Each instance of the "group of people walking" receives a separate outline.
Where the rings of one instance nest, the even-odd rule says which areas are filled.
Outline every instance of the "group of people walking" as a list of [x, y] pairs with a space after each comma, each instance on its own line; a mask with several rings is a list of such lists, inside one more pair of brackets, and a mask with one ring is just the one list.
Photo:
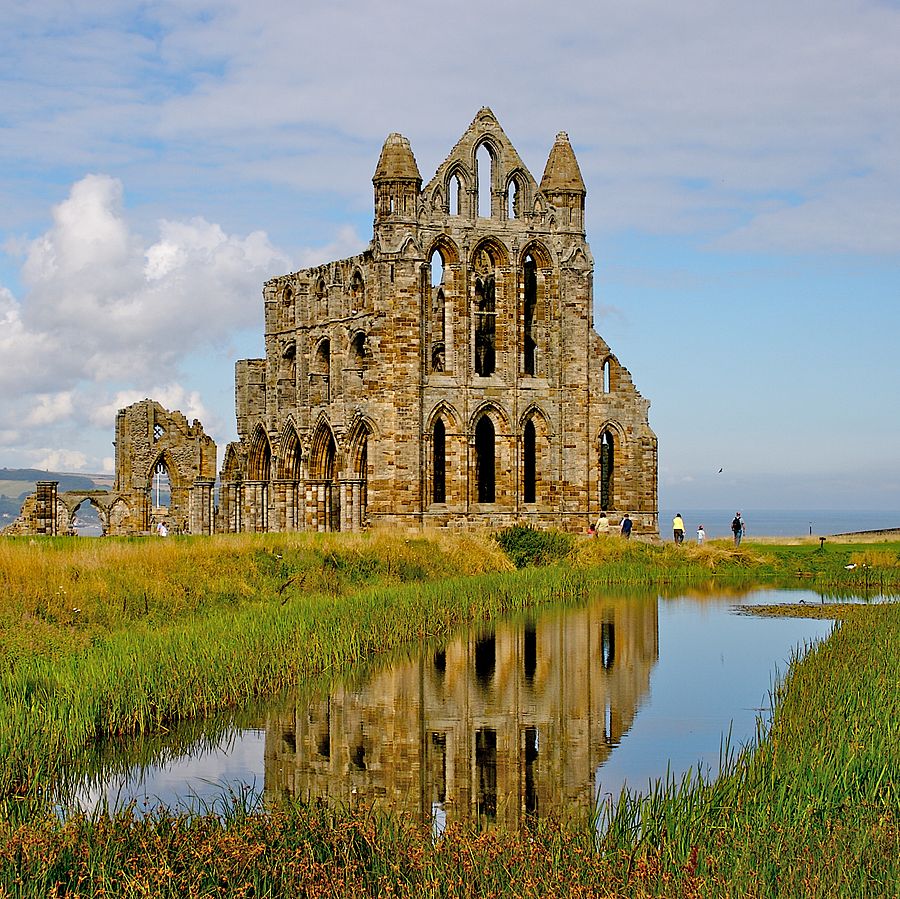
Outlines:
[[[740, 511], [737, 511], [731, 524], [731, 528], [735, 546], [739, 546], [745, 531], [745, 524]], [[677, 513], [673, 519], [673, 531], [674, 541], [677, 546], [684, 542], [685, 534], [685, 523], [680, 513]], [[706, 541], [707, 537], [703, 524], [699, 524], [697, 531], [697, 542], [700, 546]]]
[[[731, 525], [735, 547], [739, 546], [745, 531], [745, 525], [741, 512], [737, 511]], [[678, 512], [673, 519], [673, 532], [675, 545], [679, 545], [684, 542], [685, 534], [685, 524], [682, 515]], [[594, 536], [608, 534], [610, 530], [610, 523], [605, 513], [601, 513], [595, 527], [590, 529]], [[625, 513], [619, 527], [620, 534], [627, 539], [631, 537], [632, 523], [628, 513]], [[699, 524], [697, 530], [697, 542], [700, 546], [706, 541], [707, 537], [703, 524]]]

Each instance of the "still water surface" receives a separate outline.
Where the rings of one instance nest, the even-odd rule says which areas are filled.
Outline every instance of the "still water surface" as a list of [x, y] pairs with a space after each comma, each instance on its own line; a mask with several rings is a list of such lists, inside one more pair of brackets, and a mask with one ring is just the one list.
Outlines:
[[626, 785], [639, 789], [670, 772], [677, 777], [694, 767], [715, 773], [726, 735], [734, 748], [754, 738], [758, 716], [768, 717], [769, 692], [795, 651], [831, 633], [830, 621], [743, 616], [736, 607], [767, 602], [821, 602], [819, 595], [806, 591], [757, 591], [740, 596], [660, 598], [656, 595], [593, 598], [586, 606], [497, 622], [352, 681], [336, 682], [311, 695], [283, 697], [239, 724], [211, 724], [209, 733], [174, 734], [163, 746], [129, 746], [117, 756], [107, 749], [93, 761], [93, 775], [78, 789], [77, 804], [85, 808], [135, 801], [138, 813], [161, 804], [174, 808], [218, 807], [224, 794], [311, 797], [348, 804], [376, 802], [433, 823], [438, 830], [454, 819], [471, 818], [515, 824], [525, 816], [575, 807], [590, 808]]

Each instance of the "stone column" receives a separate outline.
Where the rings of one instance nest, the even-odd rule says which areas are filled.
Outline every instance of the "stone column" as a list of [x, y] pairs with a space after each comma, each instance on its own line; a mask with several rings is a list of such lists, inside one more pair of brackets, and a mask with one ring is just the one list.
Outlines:
[[242, 530], [249, 532], [266, 532], [268, 528], [269, 517], [268, 504], [268, 481], [243, 481], [243, 512]]
[[190, 509], [189, 526], [191, 534], [211, 535], [213, 528], [213, 496], [214, 480], [197, 479], [191, 488], [189, 501]]
[[36, 481], [35, 520], [35, 533], [54, 537], [58, 533], [57, 522], [57, 511], [58, 481]]

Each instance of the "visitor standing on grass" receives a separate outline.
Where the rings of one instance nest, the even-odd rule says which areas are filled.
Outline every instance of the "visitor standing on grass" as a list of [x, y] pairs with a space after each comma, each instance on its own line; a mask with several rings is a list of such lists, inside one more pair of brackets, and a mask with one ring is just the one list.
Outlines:
[[736, 547], [740, 545], [742, 537], [745, 531], [745, 524], [739, 511], [735, 513], [735, 517], [732, 522], [731, 527], [734, 537], [734, 544]]
[[698, 545], [702, 545], [706, 538], [706, 534], [704, 528], [702, 524], [698, 525], [697, 538]]
[[595, 531], [595, 535], [607, 535], [609, 532], [609, 521], [605, 512], [601, 512], [596, 524]]
[[682, 544], [684, 540], [684, 533], [685, 527], [683, 519], [679, 512], [677, 513], [673, 520], [673, 526], [674, 542], [678, 545]]
[[164, 521], [160, 521], [157, 526], [157, 532], [158, 536], [163, 537], [168, 537], [168, 529]]
[[629, 539], [632, 531], [632, 522], [627, 512], [622, 519], [620, 530], [621, 530], [621, 534], [624, 538]]

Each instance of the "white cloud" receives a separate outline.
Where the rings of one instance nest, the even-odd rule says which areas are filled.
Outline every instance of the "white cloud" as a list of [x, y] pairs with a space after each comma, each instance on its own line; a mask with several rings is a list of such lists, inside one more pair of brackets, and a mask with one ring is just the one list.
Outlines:
[[74, 411], [73, 398], [73, 392], [70, 390], [53, 393], [36, 395], [34, 399], [35, 404], [28, 413], [23, 424], [31, 427], [52, 424], [71, 417]]
[[88, 458], [85, 453], [76, 450], [50, 449], [36, 449], [29, 454], [35, 459], [33, 467], [44, 470], [72, 472], [87, 471]]

